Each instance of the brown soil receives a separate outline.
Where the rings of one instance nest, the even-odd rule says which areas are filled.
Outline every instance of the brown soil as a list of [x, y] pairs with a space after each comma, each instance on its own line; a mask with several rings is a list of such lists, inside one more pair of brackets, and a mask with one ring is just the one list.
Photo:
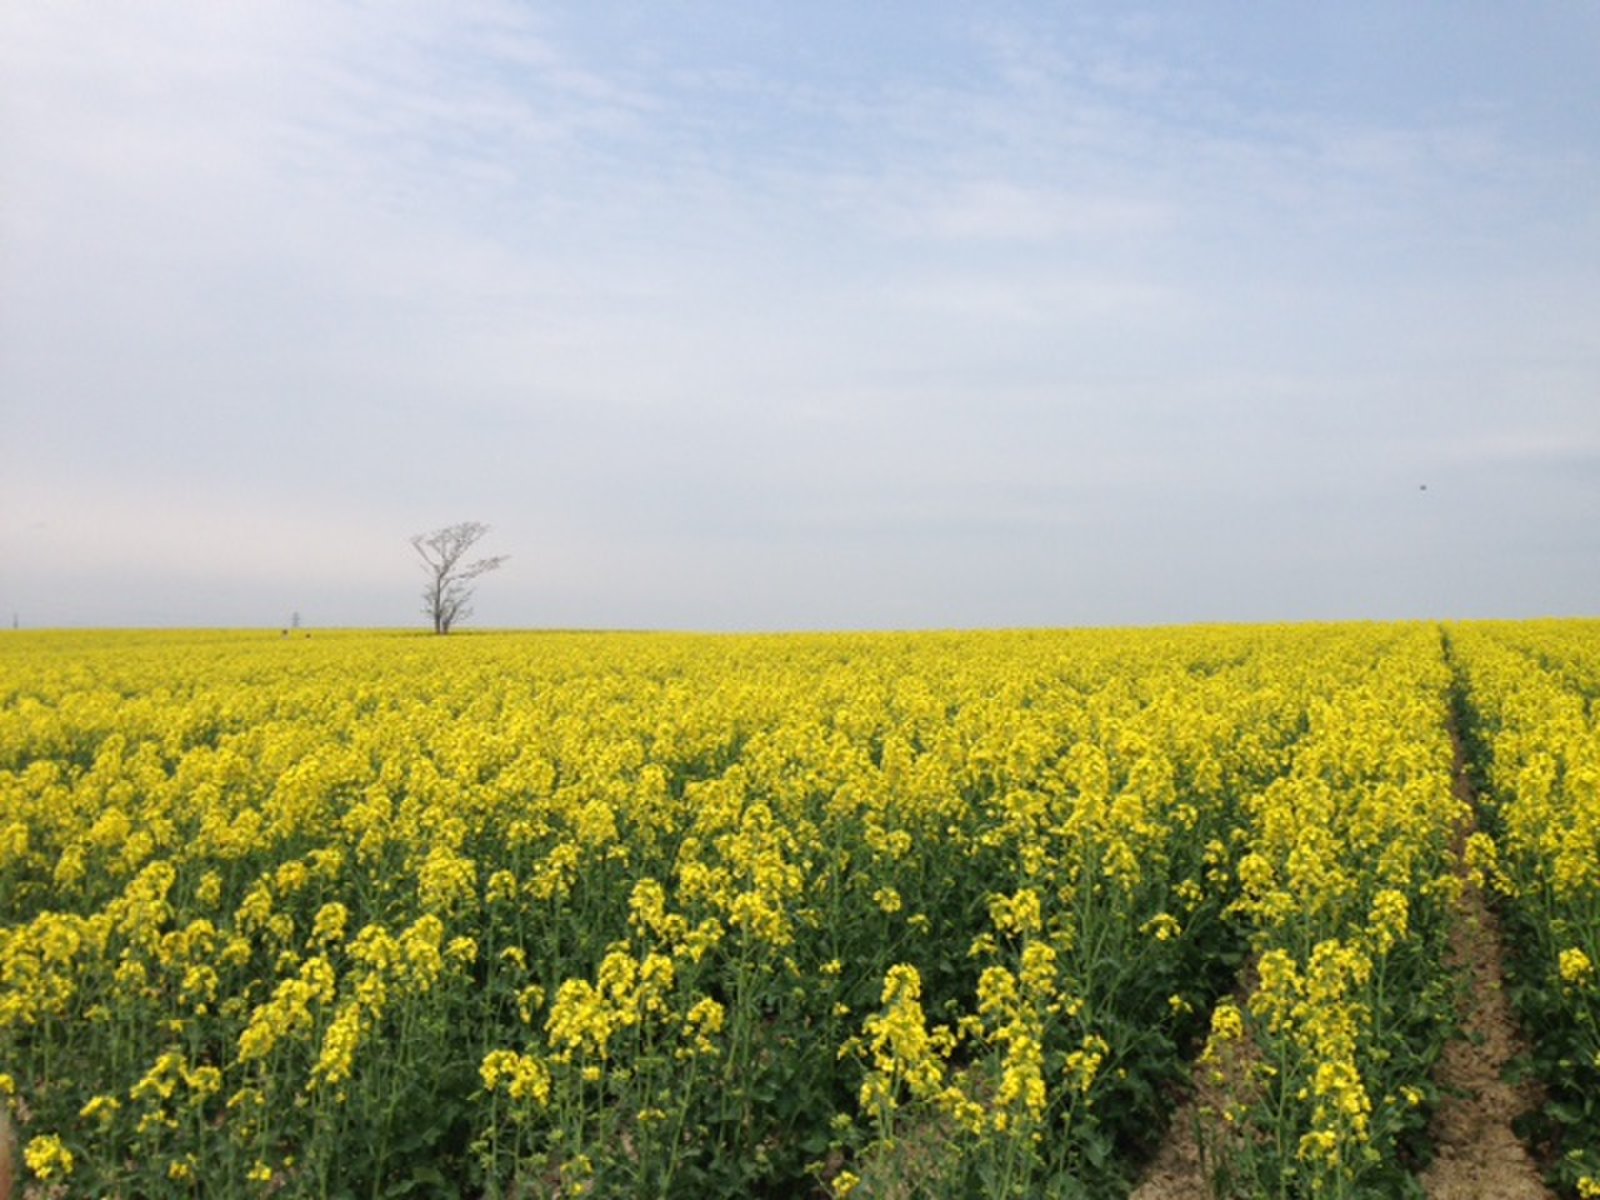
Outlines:
[[1457, 970], [1467, 977], [1462, 1018], [1466, 1037], [1453, 1040], [1446, 1048], [1435, 1075], [1443, 1093], [1431, 1127], [1437, 1155], [1420, 1179], [1429, 1200], [1474, 1200], [1489, 1196], [1503, 1200], [1543, 1200], [1554, 1195], [1543, 1183], [1538, 1168], [1510, 1126], [1516, 1116], [1537, 1106], [1539, 1097], [1531, 1087], [1511, 1085], [1502, 1078], [1503, 1067], [1524, 1048], [1504, 993], [1499, 926], [1476, 888], [1463, 897], [1463, 912], [1452, 935], [1452, 954]]
[[[1435, 1075], [1442, 1095], [1431, 1125], [1436, 1157], [1419, 1178], [1428, 1200], [1554, 1200], [1530, 1154], [1512, 1131], [1512, 1121], [1521, 1113], [1538, 1108], [1541, 1098], [1535, 1086], [1510, 1084], [1502, 1078], [1506, 1064], [1526, 1050], [1505, 993], [1501, 931], [1481, 889], [1468, 878], [1450, 940], [1450, 963], [1463, 981], [1460, 1017], [1464, 1035], [1448, 1043]], [[1196, 1070], [1197, 1093], [1178, 1108], [1168, 1134], [1129, 1200], [1213, 1200], [1212, 1192], [1196, 1135], [1197, 1123], [1217, 1107], [1217, 1097], [1209, 1095]], [[1477, 811], [1458, 735], [1451, 728], [1456, 750], [1455, 793]], [[1461, 844], [1476, 829], [1475, 819], [1457, 833]]]
[[1197, 1096], [1184, 1102], [1175, 1113], [1167, 1135], [1141, 1181], [1130, 1194], [1129, 1200], [1212, 1200], [1213, 1195], [1199, 1148], [1196, 1123], [1207, 1100]]
[[[1501, 930], [1481, 888], [1468, 879], [1450, 941], [1450, 962], [1463, 979], [1461, 1020], [1465, 1036], [1448, 1043], [1436, 1073], [1442, 1095], [1432, 1123], [1436, 1157], [1419, 1179], [1429, 1200], [1472, 1200], [1491, 1196], [1502, 1200], [1544, 1200], [1555, 1195], [1544, 1185], [1536, 1164], [1512, 1130], [1512, 1120], [1540, 1104], [1536, 1087], [1511, 1085], [1502, 1078], [1506, 1064], [1526, 1049], [1504, 990]], [[1456, 794], [1476, 811], [1476, 801], [1466, 771], [1460, 739], [1452, 728], [1455, 745]], [[1475, 820], [1460, 832], [1461, 843], [1476, 829]]]
[[[1211, 1183], [1211, 1166], [1206, 1162], [1205, 1142], [1214, 1149], [1219, 1138], [1238, 1137], [1240, 1131], [1225, 1127], [1218, 1116], [1228, 1104], [1230, 1088], [1238, 1092], [1249, 1092], [1249, 1085], [1244, 1082], [1256, 1057], [1253, 1045], [1247, 1041], [1230, 1045], [1227, 1057], [1210, 1068], [1195, 1064], [1191, 1072], [1191, 1091], [1174, 1112], [1166, 1135], [1128, 1200], [1213, 1200], [1215, 1193]], [[1230, 1000], [1242, 1009], [1259, 982], [1253, 955], [1242, 969]], [[1219, 1072], [1225, 1082], [1215, 1082]]]
[[16, 1167], [13, 1161], [15, 1138], [6, 1102], [0, 1099], [0, 1200], [10, 1200], [15, 1178]]

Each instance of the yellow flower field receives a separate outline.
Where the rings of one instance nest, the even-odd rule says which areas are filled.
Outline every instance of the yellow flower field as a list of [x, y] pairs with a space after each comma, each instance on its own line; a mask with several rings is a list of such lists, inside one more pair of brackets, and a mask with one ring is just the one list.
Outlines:
[[[1221, 1195], [1394, 1195], [1426, 1152], [1433, 1065], [1455, 1026], [1443, 946], [1467, 857], [1493, 878], [1526, 933], [1518, 993], [1530, 1018], [1564, 1031], [1547, 1054], [1581, 1056], [1561, 1182], [1576, 1192], [1600, 1176], [1596, 963], [1600, 963], [1600, 623], [1368, 624], [1104, 631], [748, 636], [642, 634], [14, 633], [0, 640], [0, 1090], [20, 1136], [19, 1169], [42, 1196], [1123, 1196], [1191, 1070], [1213, 1070], [1227, 1093], [1215, 1165]], [[1451, 713], [1459, 711], [1485, 774], [1484, 837], [1460, 838], [1474, 817], [1452, 790]]]

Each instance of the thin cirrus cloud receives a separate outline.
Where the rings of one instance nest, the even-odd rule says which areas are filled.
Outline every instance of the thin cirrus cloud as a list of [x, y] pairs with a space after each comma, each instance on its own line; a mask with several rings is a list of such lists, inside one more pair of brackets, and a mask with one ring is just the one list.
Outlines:
[[731, 628], [1109, 623], [1317, 617], [1515, 615], [1591, 609], [1596, 584], [1600, 225], [1585, 198], [1600, 180], [1591, 88], [1597, 25], [1581, 11], [1514, 17], [1361, 4], [1306, 26], [1223, 3], [1077, 9], [740, 5], [687, 7], [399, 3], [13, 6], [0, 15], [0, 136], [6, 145], [0, 271], [0, 599], [33, 623], [278, 624], [287, 605], [318, 621], [400, 625], [415, 616], [407, 534], [457, 518], [486, 519], [512, 563], [481, 589], [484, 623]]

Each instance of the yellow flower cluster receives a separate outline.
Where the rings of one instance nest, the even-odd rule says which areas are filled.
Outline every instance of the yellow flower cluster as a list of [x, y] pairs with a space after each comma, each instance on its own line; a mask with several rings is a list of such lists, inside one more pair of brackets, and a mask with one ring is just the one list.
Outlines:
[[[796, 1146], [829, 1146], [816, 1178], [843, 1195], [928, 1166], [925, 1191], [960, 1180], [1023, 1195], [1102, 1169], [1162, 1116], [1150, 1104], [1229, 980], [1215, 968], [1251, 944], [1257, 985], [1213, 1014], [1210, 1051], [1276, 1069], [1292, 1172], [1329, 1180], [1386, 1146], [1387, 1100], [1422, 1086], [1376, 1063], [1410, 985], [1421, 978], [1458, 880], [1449, 846], [1466, 813], [1451, 789], [1450, 672], [1436, 626], [1355, 625], [774, 637], [542, 634], [431, 638], [374, 633], [19, 634], [0, 643], [0, 1057], [37, 1122], [29, 1169], [107, 1191], [166, 1192], [192, 1177], [249, 1195], [288, 1185], [364, 1193], [426, 1145], [437, 1113], [473, 1127], [436, 1133], [483, 1192], [673, 1193], [674, 1180], [738, 1179], [752, 1191], [792, 1192]], [[1490, 731], [1505, 835], [1468, 841], [1468, 866], [1511, 891], [1544, 889], [1568, 906], [1548, 948], [1551, 987], [1592, 1003], [1600, 948], [1580, 916], [1600, 890], [1594, 656], [1554, 628], [1450, 633]], [[1240, 1120], [1268, 1120], [1257, 1087], [1235, 1106]], [[1539, 668], [1510, 636], [1544, 638]], [[150, 1175], [131, 1182], [117, 1173], [148, 1158]]]
[[1600, 957], [1600, 665], [1600, 621], [1521, 622], [1452, 625], [1450, 635], [1470, 700], [1470, 734], [1483, 760], [1485, 788], [1480, 801], [1494, 841], [1484, 838], [1475, 855], [1478, 876], [1503, 894], [1511, 937], [1511, 971], [1541, 986], [1517, 988], [1524, 1020], [1540, 1043], [1535, 1058], [1555, 1109], [1573, 1114], [1561, 1141], [1561, 1173], [1579, 1195], [1600, 1193], [1600, 1017], [1600, 989], [1595, 980]]
[[58, 1135], [51, 1134], [32, 1138], [24, 1149], [24, 1159], [27, 1166], [39, 1179], [46, 1180], [69, 1175], [74, 1171], [75, 1159], [71, 1152], [64, 1145]]
[[922, 1003], [922, 981], [916, 968], [906, 963], [891, 967], [883, 983], [880, 1012], [866, 1020], [863, 1028], [872, 1067], [859, 1093], [862, 1110], [881, 1116], [896, 1105], [898, 1086], [903, 1085], [916, 1099], [928, 1099], [938, 1095], [944, 1086], [947, 1060], [955, 1045], [954, 1035], [944, 1026], [928, 1029]]
[[[1227, 1093], [1219, 1114], [1228, 1123], [1246, 1122], [1291, 1153], [1290, 1160], [1256, 1168], [1259, 1177], [1291, 1182], [1309, 1195], [1347, 1195], [1361, 1191], [1363, 1173], [1394, 1158], [1396, 1136], [1419, 1123], [1409, 1099], [1427, 1079], [1397, 1071], [1410, 1061], [1398, 1030], [1421, 1031], [1439, 1045], [1450, 1031], [1449, 1014], [1427, 1007], [1444, 980], [1440, 932], [1460, 885], [1450, 845], [1468, 813], [1454, 792], [1447, 713], [1451, 676], [1436, 629], [1417, 626], [1397, 631], [1347, 659], [1330, 661], [1325, 692], [1311, 699], [1282, 771], [1245, 798], [1237, 873], [1239, 896], [1229, 910], [1252, 928], [1256, 975], [1243, 1012], [1232, 1004], [1218, 1006], [1203, 1058]], [[1231, 1145], [1245, 1158], [1261, 1157], [1249, 1140]]]
[[507, 1050], [496, 1050], [485, 1056], [481, 1068], [481, 1075], [485, 1089], [491, 1092], [503, 1086], [513, 1101], [522, 1102], [530, 1100], [541, 1106], [550, 1103], [551, 1082], [548, 1070], [539, 1059]]

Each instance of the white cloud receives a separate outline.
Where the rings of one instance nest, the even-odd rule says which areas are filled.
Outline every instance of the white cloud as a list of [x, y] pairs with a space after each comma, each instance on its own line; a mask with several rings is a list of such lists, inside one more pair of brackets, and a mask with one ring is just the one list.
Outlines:
[[1112, 238], [1127, 239], [1164, 235], [1171, 230], [1175, 218], [1169, 207], [1149, 197], [1082, 193], [1018, 184], [1002, 179], [960, 179], [949, 181], [932, 178], [899, 180], [887, 187], [871, 186], [855, 188], [871, 219], [884, 233], [954, 240], [1044, 242]]
[[[1255, 614], [1384, 606], [1380, 579], [1408, 527], [1383, 505], [1422, 468], [1592, 459], [1600, 221], [1583, 201], [1599, 175], [1593, 137], [1524, 136], [1517, 97], [1461, 93], [1357, 104], [1294, 87], [1306, 46], [1284, 42], [1264, 82], [1246, 52], [1175, 7], [1130, 24], [1119, 12], [1000, 19], [938, 9], [904, 32], [857, 13], [864, 40], [824, 55], [840, 31], [803, 10], [739, 20], [649, 11], [616, 25], [604, 14], [481, 0], [466, 4], [13, 5], [0, 12], [0, 104], [8, 202], [0, 214], [0, 558], [98, 584], [103, 600], [72, 599], [83, 619], [116, 620], [117, 589], [198, 563], [237, 586], [234, 613], [273, 578], [300, 579], [386, 609], [395, 538], [458, 516], [495, 522], [537, 571], [496, 581], [499, 612], [623, 624], [977, 623], [1014, 620], [1221, 617], [1247, 580]], [[1566, 483], [1523, 477], [1515, 511], [1566, 530], [1583, 496]], [[1485, 503], [1470, 513], [1491, 556], [1519, 544]], [[1556, 581], [1589, 578], [1554, 556], [1541, 564]], [[1341, 549], [1302, 547], [1306, 530]]]

